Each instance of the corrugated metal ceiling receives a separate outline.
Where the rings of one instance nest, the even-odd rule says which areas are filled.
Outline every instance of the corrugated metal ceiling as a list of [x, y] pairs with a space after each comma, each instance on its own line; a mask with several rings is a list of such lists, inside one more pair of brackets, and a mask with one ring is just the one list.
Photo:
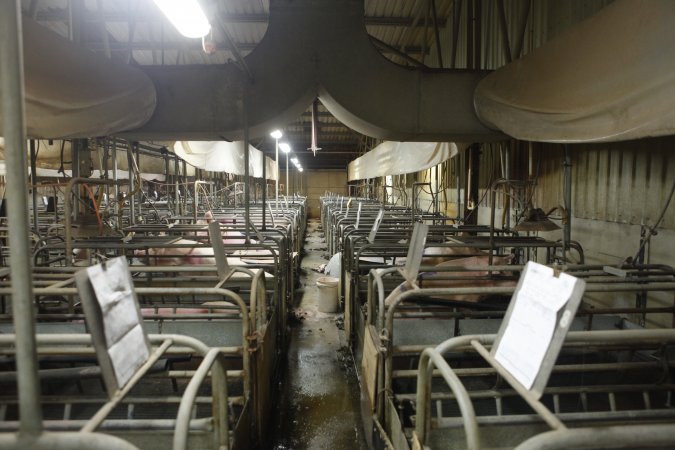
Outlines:
[[[89, 49], [105, 54], [124, 63], [143, 65], [220, 64], [235, 60], [235, 54], [223, 30], [227, 30], [239, 52], [244, 56], [251, 52], [266, 33], [269, 11], [269, 0], [216, 0], [202, 2], [212, 5], [213, 39], [216, 43], [216, 53], [205, 54], [199, 39], [185, 39], [167, 21], [151, 0], [23, 0], [24, 12], [64, 37], [76, 40]], [[500, 1], [466, 0], [364, 0], [364, 22], [375, 46], [395, 64], [435, 67], [455, 68], [468, 68], [470, 55], [476, 53], [475, 46], [468, 45], [471, 36], [470, 23], [480, 23], [477, 55], [479, 62], [473, 67], [493, 69], [505, 64], [504, 37], [499, 12]], [[590, 14], [606, 4], [607, 0], [582, 1], [576, 0], [564, 7], [554, 2], [533, 2], [529, 0], [503, 0], [505, 22], [512, 48], [521, 39], [524, 54], [546, 41], [549, 8], [558, 11], [554, 22], [556, 32]], [[340, 124], [325, 108], [320, 108], [319, 145], [325, 149], [324, 153], [334, 155], [326, 165], [342, 167], [373, 142]], [[311, 123], [309, 110], [285, 128], [288, 139], [298, 148], [309, 147]], [[269, 139], [259, 144], [269, 145]], [[441, 42], [439, 52], [436, 42]]]

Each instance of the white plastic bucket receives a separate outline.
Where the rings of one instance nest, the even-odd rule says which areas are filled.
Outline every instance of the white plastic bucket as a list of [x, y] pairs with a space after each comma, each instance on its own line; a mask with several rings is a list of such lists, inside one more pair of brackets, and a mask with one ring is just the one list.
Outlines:
[[319, 277], [317, 280], [318, 297], [317, 302], [318, 311], [326, 313], [333, 313], [337, 311], [338, 307], [338, 289], [339, 279], [331, 277]]

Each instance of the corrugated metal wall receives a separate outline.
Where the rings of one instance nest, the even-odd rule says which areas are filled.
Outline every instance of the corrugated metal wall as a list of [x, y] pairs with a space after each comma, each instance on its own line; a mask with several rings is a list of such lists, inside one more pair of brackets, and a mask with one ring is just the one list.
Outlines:
[[[441, 53], [444, 68], [469, 68], [469, 54], [475, 53], [475, 45], [480, 44], [479, 65], [474, 68], [495, 69], [507, 64], [507, 52], [500, 18], [499, 5], [500, 1], [490, 0], [456, 0], [453, 7], [456, 12], [459, 8], [459, 29], [453, 66], [453, 20], [448, 20], [446, 26], [440, 30]], [[520, 57], [516, 53], [518, 48], [522, 49], [521, 56], [527, 54], [561, 31], [591, 15], [613, 1], [611, 0], [504, 0], [504, 8], [510, 46], [513, 59]], [[469, 23], [475, 24], [477, 10], [481, 17], [480, 26], [481, 32], [480, 43], [469, 38]], [[430, 43], [429, 55], [425, 61], [430, 67], [440, 67], [433, 38]]]
[[[586, 219], [636, 225], [645, 224], [652, 225], [657, 219], [665, 204], [675, 176], [675, 137], [667, 137], [624, 142], [601, 144], [579, 144], [570, 146], [573, 166], [573, 216]], [[562, 201], [562, 173], [555, 168], [561, 168], [562, 154], [562, 146], [546, 145], [539, 182], [537, 201], [544, 206], [553, 206]], [[675, 205], [667, 212], [661, 227], [675, 230]]]

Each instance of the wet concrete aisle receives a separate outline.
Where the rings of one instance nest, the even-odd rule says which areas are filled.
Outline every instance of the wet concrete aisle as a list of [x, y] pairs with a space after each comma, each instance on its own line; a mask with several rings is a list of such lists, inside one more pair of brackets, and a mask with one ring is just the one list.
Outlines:
[[318, 220], [310, 220], [308, 225], [301, 275], [300, 301], [295, 310], [296, 320], [292, 321], [286, 367], [276, 411], [271, 412], [277, 422], [274, 431], [273, 450], [292, 450], [365, 449], [359, 406], [359, 390], [351, 354], [345, 347], [346, 343], [341, 324], [342, 315], [322, 313], [317, 310], [317, 296], [316, 279], [323, 275], [312, 270], [327, 262], [325, 240]]

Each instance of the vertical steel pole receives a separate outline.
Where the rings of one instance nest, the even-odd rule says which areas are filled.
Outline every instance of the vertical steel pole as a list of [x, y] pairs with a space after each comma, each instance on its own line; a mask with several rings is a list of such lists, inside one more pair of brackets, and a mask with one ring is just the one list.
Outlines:
[[250, 238], [250, 176], [249, 165], [250, 161], [249, 152], [249, 144], [248, 111], [248, 81], [246, 81], [244, 86], [243, 99], [243, 113], [244, 135], [244, 194], [245, 236], [246, 242], [248, 245]]
[[[121, 212], [119, 194], [119, 186], [116, 182], [113, 187], [114, 203], [114, 213], [116, 220], [116, 226], [118, 229], [121, 228]], [[113, 137], [112, 140], [112, 151], [111, 155], [112, 159], [112, 175], [114, 181], [118, 181], [118, 172], [117, 149], [117, 138]]]
[[184, 193], [182, 202], [181, 215], [183, 215], [187, 214], [187, 195], [189, 191], [188, 184], [187, 163], [183, 159], [182, 164], [182, 171], [184, 183]]
[[289, 195], [289, 171], [288, 166], [289, 154], [291, 152], [289, 152], [287, 153], [286, 154], [286, 195], [287, 199]]
[[262, 213], [262, 230], [266, 230], [266, 213], [267, 215], [266, 208], [267, 198], [266, 165], [266, 159], [264, 151], [262, 153]]
[[136, 166], [138, 170], [139, 179], [138, 180], [140, 184], [138, 187], [137, 213], [140, 218], [142, 214], [143, 193], [142, 186], [142, 179], [140, 175], [141, 166], [140, 153], [140, 147], [137, 142], [133, 147], [135, 154]]
[[279, 204], [278, 194], [279, 190], [279, 179], [280, 175], [279, 164], [279, 139], [275, 137], [275, 157], [276, 171], [277, 171], [275, 183], [276, 193], [276, 209], [277, 213], [276, 213], [278, 216]]
[[19, 395], [20, 427], [19, 432], [23, 434], [39, 434], [42, 430], [42, 414], [40, 404], [40, 384], [37, 374], [37, 363], [34, 318], [31, 255], [28, 232], [29, 228], [27, 201], [26, 150], [26, 142], [24, 118], [24, 97], [22, 39], [20, 7], [18, 0], [0, 1], [0, 91], [2, 98], [2, 108], [3, 132], [5, 139], [7, 175], [6, 199], [8, 204], [9, 239], [11, 268], [11, 283], [13, 320], [16, 337], [16, 364], [19, 375], [17, 382]]
[[563, 180], [564, 185], [563, 189], [564, 207], [567, 213], [567, 221], [563, 225], [563, 261], [566, 261], [567, 252], [569, 249], [569, 245], [571, 238], [572, 206], [572, 172], [571, 174], [572, 162], [568, 144], [564, 144], [564, 154], [563, 169], [564, 167]]
[[174, 183], [175, 185], [174, 200], [175, 213], [178, 217], [180, 214], [180, 206], [179, 183], [179, 160], [177, 155], [174, 160]]
[[131, 141], [127, 141], [127, 160], [128, 172], [129, 192], [127, 197], [129, 202], [130, 212], [130, 225], [135, 225], [135, 196], [132, 194], [135, 188], [135, 181], [133, 171], [133, 152], [132, 145]]
[[33, 219], [34, 231], [38, 236], [40, 235], [39, 228], [39, 222], [37, 200], [38, 199], [37, 192], [37, 171], [36, 162], [37, 156], [35, 140], [31, 138], [30, 143], [30, 157], [32, 193], [32, 203]]

